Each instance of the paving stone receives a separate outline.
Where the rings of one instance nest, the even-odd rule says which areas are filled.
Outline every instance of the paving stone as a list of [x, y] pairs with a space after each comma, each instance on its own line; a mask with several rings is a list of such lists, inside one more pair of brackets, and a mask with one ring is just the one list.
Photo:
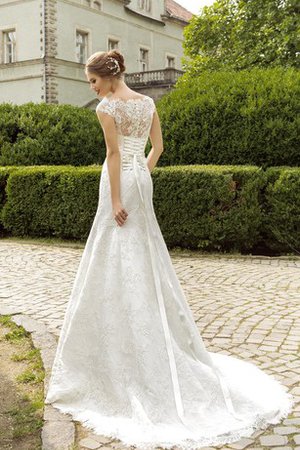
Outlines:
[[43, 444], [43, 450], [67, 450], [74, 443], [75, 433], [75, 427], [73, 422], [57, 421], [46, 421], [43, 426], [41, 435]]
[[247, 450], [261, 450], [261, 447], [248, 447]]
[[274, 433], [282, 435], [287, 435], [297, 433], [298, 430], [300, 430], [296, 427], [290, 427], [286, 426], [280, 427], [278, 426], [273, 429]]
[[286, 436], [276, 435], [264, 435], [266, 436], [261, 436], [259, 439], [262, 445], [265, 446], [280, 446], [284, 445], [288, 443], [288, 440]]
[[265, 430], [261, 429], [254, 431], [254, 433], [252, 433], [251, 438], [254, 439], [255, 439], [265, 433]]
[[299, 425], [300, 427], [300, 418], [287, 418], [289, 419], [284, 419], [283, 423], [286, 425]]
[[[0, 305], [0, 314], [3, 315], [12, 315], [21, 313], [22, 309], [20, 307], [16, 306], [15, 307], [8, 305], [2, 304], [4, 305]], [[3, 300], [3, 298], [1, 295], [1, 300]], [[8, 297], [7, 297], [8, 299], [10, 298]]]
[[280, 446], [282, 447], [273, 447], [273, 449], [271, 450], [293, 450], [293, 448], [289, 446], [283, 446], [285, 447]]
[[84, 448], [92, 450], [101, 448], [101, 444], [93, 439], [92, 439], [88, 437], [88, 438], [81, 439], [79, 442], [80, 446], [84, 447]]
[[300, 434], [296, 434], [298, 435], [294, 435], [293, 438], [294, 441], [297, 445], [300, 444]]
[[247, 448], [254, 443], [254, 441], [253, 439], [243, 438], [242, 439], [237, 442], [238, 443], [233, 443], [229, 444], [231, 449], [240, 450], [246, 449]]
[[72, 419], [70, 415], [64, 414], [60, 412], [57, 408], [55, 408], [50, 404], [45, 404], [44, 407], [44, 420], [51, 421], [61, 421], [68, 422], [72, 421]]
[[[112, 447], [110, 446], [100, 446], [99, 448], [102, 450], [112, 450]], [[127, 448], [123, 445], [122, 448], [123, 449]], [[127, 449], [128, 450], [128, 446]], [[131, 448], [130, 446], [129, 448]]]
[[262, 450], [262, 447], [248, 447], [247, 450]]
[[[201, 450], [214, 450], [215, 447], [201, 447]], [[173, 448], [171, 449], [173, 450], [181, 450], [180, 447], [175, 447]]]
[[104, 436], [93, 434], [92, 433], [89, 437], [94, 440], [102, 444], [104, 444], [111, 443], [115, 438]]

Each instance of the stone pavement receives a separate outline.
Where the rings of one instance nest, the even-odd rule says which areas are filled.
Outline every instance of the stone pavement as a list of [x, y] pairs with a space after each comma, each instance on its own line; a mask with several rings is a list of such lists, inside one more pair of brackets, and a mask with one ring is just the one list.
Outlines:
[[[204, 255], [199, 252], [170, 252], [173, 264], [190, 306], [202, 337], [209, 351], [229, 354], [252, 362], [285, 384], [294, 395], [297, 402], [291, 414], [278, 425], [271, 426], [266, 430], [259, 430], [249, 438], [244, 438], [238, 442], [226, 446], [206, 447], [206, 450], [216, 448], [258, 450], [267, 449], [282, 450], [300, 450], [300, 362], [299, 358], [300, 330], [300, 257], [267, 257], [231, 255]], [[44, 340], [40, 334], [40, 347], [50, 342], [52, 336], [56, 342], [83, 248], [36, 243], [30, 243], [25, 240], [1, 239], [0, 244], [0, 315], [12, 311], [17, 322], [27, 324], [30, 330], [44, 330]], [[88, 430], [87, 436], [80, 441], [80, 449], [103, 449], [122, 448], [121, 444], [104, 437], [96, 436]], [[55, 409], [46, 404], [45, 413], [46, 422], [63, 423], [66, 418]], [[60, 447], [50, 442], [51, 434], [47, 428], [44, 434], [44, 450], [66, 450], [70, 447]], [[64, 428], [68, 430], [69, 441], [75, 438], [65, 422]], [[52, 365], [46, 359], [47, 369]]]

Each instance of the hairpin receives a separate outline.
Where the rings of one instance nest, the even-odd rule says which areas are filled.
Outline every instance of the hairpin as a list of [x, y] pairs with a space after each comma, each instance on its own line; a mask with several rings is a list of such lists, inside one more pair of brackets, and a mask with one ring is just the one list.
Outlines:
[[111, 70], [115, 68], [117, 69], [113, 72], [113, 75], [118, 74], [116, 73], [120, 72], [120, 67], [118, 62], [115, 58], [111, 57], [107, 57], [107, 60], [109, 60], [109, 61], [106, 61], [105, 65], [109, 66], [109, 62], [110, 61], [114, 64], [114, 67], [107, 67]]

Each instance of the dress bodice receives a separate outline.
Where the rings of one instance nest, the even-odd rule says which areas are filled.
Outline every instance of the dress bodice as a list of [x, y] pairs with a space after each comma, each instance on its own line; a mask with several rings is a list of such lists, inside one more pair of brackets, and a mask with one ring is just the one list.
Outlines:
[[122, 156], [122, 169], [126, 166], [130, 166], [132, 158], [135, 154], [141, 167], [145, 166], [145, 156], [144, 151], [149, 135], [154, 111], [156, 107], [154, 101], [151, 97], [144, 95], [144, 97], [124, 100], [119, 98], [110, 99], [105, 97], [97, 106], [96, 111], [100, 111], [108, 114], [113, 117], [115, 122], [118, 138], [119, 149]]
[[150, 131], [155, 104], [151, 97], [144, 95], [143, 97], [124, 100], [119, 98], [104, 98], [97, 106], [96, 111], [101, 111], [110, 115], [114, 118], [118, 134], [124, 136], [131, 136], [135, 138], [147, 139]]

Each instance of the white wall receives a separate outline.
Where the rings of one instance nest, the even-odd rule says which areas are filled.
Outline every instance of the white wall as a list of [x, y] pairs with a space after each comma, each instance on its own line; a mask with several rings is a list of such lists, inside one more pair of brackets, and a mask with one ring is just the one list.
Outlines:
[[[9, 2], [1, 0], [0, 3], [0, 31], [7, 29], [5, 28], [16, 27], [16, 55], [17, 61], [22, 61], [30, 59], [35, 59], [41, 57], [40, 42], [40, 9], [38, 0], [30, 0]], [[0, 53], [0, 59], [2, 63], [2, 53]], [[1, 41], [1, 52], [2, 52], [2, 43]]]
[[[134, 72], [140, 70], [138, 61], [139, 57], [139, 50], [140, 46], [144, 46], [149, 49], [149, 70], [161, 69], [165, 67], [165, 53], [169, 52], [177, 55], [177, 62], [176, 69], [182, 69], [181, 58], [183, 54], [182, 44], [183, 36], [183, 27], [173, 22], [163, 26], [134, 15], [125, 12], [122, 3], [107, 0], [104, 4], [104, 11], [97, 11], [91, 8], [84, 7], [79, 3], [70, 4], [62, 0], [58, 0], [58, 45], [57, 49], [58, 53], [57, 57], [63, 59], [71, 61], [76, 61], [76, 51], [75, 47], [76, 33], [76, 27], [90, 33], [88, 55], [98, 51], [107, 51], [107, 42], [109, 37], [117, 38], [120, 42], [119, 50], [124, 54], [127, 72]], [[157, 2], [161, 5], [162, 1]]]
[[[83, 0], [57, 0], [57, 23], [53, 25], [57, 38], [57, 62], [52, 80], [58, 93], [57, 98], [58, 103], [69, 103], [82, 106], [96, 97], [90, 89], [84, 73], [84, 65], [76, 63], [76, 28], [89, 31], [88, 56], [97, 51], [107, 51], [107, 43], [109, 37], [120, 40], [119, 49], [124, 55], [127, 73], [140, 71], [139, 52], [140, 47], [149, 48], [149, 70], [157, 70], [166, 68], [166, 54], [176, 55], [176, 63], [175, 68], [182, 69], [181, 60], [183, 53], [182, 45], [183, 37], [183, 26], [177, 22], [166, 21], [164, 26], [160, 16], [163, 12], [164, 0], [152, 0], [153, 6], [152, 16], [157, 20], [150, 20], [142, 16], [127, 12], [122, 3], [116, 0], [103, 0], [103, 11], [85, 6]], [[15, 25], [17, 42], [16, 47], [17, 63], [9, 64], [0, 64], [0, 102], [7, 101], [18, 104], [30, 101], [39, 102], [43, 101], [43, 77], [44, 67], [41, 59], [43, 52], [43, 44], [40, 40], [43, 35], [42, 0], [0, 0], [0, 30]], [[140, 11], [137, 7], [137, 0], [133, 0], [128, 6], [136, 11]], [[145, 12], [144, 15], [152, 15]]]
[[20, 63], [15, 66], [12, 64], [8, 64], [3, 68], [4, 65], [0, 66], [0, 102], [10, 102], [16, 104], [22, 104], [31, 101], [41, 103], [41, 99], [43, 82], [42, 78], [43, 74], [43, 65], [38, 61], [31, 61]]

